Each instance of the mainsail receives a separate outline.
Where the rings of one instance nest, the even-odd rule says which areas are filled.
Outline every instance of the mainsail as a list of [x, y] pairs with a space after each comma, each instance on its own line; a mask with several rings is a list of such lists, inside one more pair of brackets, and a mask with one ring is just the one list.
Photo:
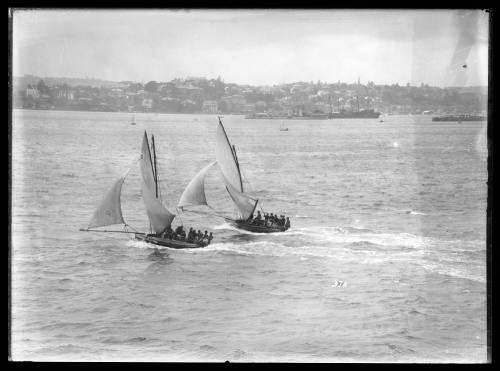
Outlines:
[[199, 205], [206, 205], [208, 206], [206, 198], [204, 186], [204, 181], [208, 170], [217, 162], [213, 162], [205, 167], [196, 174], [192, 179], [185, 189], [182, 195], [178, 204], [178, 207], [182, 208], [182, 207], [190, 205], [194, 206]]
[[235, 154], [224, 129], [221, 122], [219, 122], [216, 135], [216, 158], [220, 169], [223, 174], [226, 181], [239, 191], [243, 193], [243, 188], [241, 176], [236, 160]]
[[169, 212], [163, 205], [156, 195], [157, 191], [157, 178], [154, 171], [150, 149], [146, 131], [145, 131], [143, 139], [141, 151], [140, 166], [142, 178], [141, 185], [143, 202], [150, 222], [151, 227], [155, 233], [162, 233], [167, 227], [171, 225], [172, 221], [175, 217], [175, 215]]
[[145, 207], [148, 216], [151, 224], [151, 226], [155, 233], [162, 233], [167, 227], [171, 225], [172, 221], [175, 217], [175, 215], [169, 212], [155, 196], [152, 192], [149, 187], [143, 178], [141, 183], [142, 193], [142, 197]]
[[153, 167], [150, 149], [146, 131], [145, 130], [141, 149], [140, 168], [142, 177], [147, 186], [153, 194], [155, 194], [156, 184], [155, 176], [153, 171]]
[[247, 195], [242, 192], [240, 192], [228, 182], [226, 180], [226, 188], [233, 201], [237, 207], [239, 214], [239, 219], [247, 220], [253, 213], [257, 204], [258, 200], [251, 197]]
[[243, 193], [243, 185], [240, 171], [235, 152], [230, 143], [223, 126], [220, 120], [216, 136], [216, 159], [223, 176], [226, 188], [238, 210], [240, 219], [248, 219], [253, 213], [257, 204], [258, 200], [248, 196]]
[[107, 193], [95, 211], [89, 223], [88, 228], [99, 227], [120, 224], [125, 224], [122, 214], [120, 198], [122, 186], [125, 179], [125, 177], [120, 177], [113, 185]]

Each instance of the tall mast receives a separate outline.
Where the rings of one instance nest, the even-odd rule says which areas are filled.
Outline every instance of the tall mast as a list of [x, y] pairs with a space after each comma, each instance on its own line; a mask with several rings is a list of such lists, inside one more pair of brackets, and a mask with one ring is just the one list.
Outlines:
[[233, 155], [233, 158], [235, 162], [238, 172], [240, 183], [242, 193], [243, 191], [243, 186], [241, 173], [238, 160], [237, 161], [236, 149], [235, 151], [235, 146], [231, 144], [228, 137], [224, 127], [219, 116], [218, 115], [218, 119], [221, 126], [224, 134], [226, 138], [228, 144]]
[[156, 156], [155, 147], [154, 135], [152, 135], [152, 144], [153, 160], [154, 160], [153, 164], [155, 187], [155, 195], [157, 199], [158, 197], [158, 186], [157, 167], [157, 160]]
[[232, 146], [233, 154], [238, 171], [240, 175], [240, 184], [242, 192], [243, 192], [243, 186], [241, 172], [239, 165], [239, 162], [237, 157], [235, 145], [233, 144]]

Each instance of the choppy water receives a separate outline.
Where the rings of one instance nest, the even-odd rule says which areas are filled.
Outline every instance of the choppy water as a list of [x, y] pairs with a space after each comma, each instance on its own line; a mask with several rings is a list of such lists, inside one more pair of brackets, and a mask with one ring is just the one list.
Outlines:
[[[130, 126], [132, 114], [17, 110], [13, 112], [12, 247], [12, 356], [16, 360], [269, 361], [481, 362], [486, 360], [486, 150], [485, 123], [432, 123], [429, 117], [388, 116], [383, 124], [375, 120], [288, 121], [289, 132], [279, 132], [279, 121], [245, 120], [239, 115], [222, 118], [232, 142], [236, 145], [248, 189], [260, 197], [264, 210], [284, 212], [292, 218], [292, 228], [283, 234], [261, 235], [236, 231], [217, 218], [184, 213], [176, 221], [215, 232], [215, 242], [206, 249], [170, 251], [164, 259], [152, 260], [150, 246], [123, 236], [79, 232], [114, 179], [126, 171], [137, 158], [144, 129], [155, 134], [164, 199], [172, 211], [190, 177], [215, 158], [214, 140], [217, 123], [215, 116], [135, 114], [136, 126]], [[138, 167], [134, 165], [124, 186], [122, 200], [125, 220], [140, 229], [148, 226], [139, 196]], [[207, 201], [230, 215], [232, 208], [216, 170], [207, 176]]]

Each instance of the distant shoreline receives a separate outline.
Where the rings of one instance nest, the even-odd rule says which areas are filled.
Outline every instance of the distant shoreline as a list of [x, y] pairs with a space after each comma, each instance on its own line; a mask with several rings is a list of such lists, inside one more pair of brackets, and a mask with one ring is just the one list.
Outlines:
[[155, 112], [133, 111], [103, 111], [85, 110], [63, 109], [46, 109], [30, 108], [16, 107], [11, 110], [26, 111], [45, 111], [68, 112], [76, 112], [107, 113], [133, 114], [161, 114], [166, 115], [164, 114], [177, 115], [204, 115], [208, 116], [212, 115], [217, 116], [244, 116], [244, 114], [240, 114], [230, 113], [226, 114], [216, 113], [206, 113], [202, 112], [198, 113], [173, 112]]

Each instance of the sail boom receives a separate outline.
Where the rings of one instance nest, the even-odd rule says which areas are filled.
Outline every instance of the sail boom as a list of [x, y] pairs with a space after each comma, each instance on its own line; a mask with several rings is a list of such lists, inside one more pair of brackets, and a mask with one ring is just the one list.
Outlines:
[[126, 233], [133, 234], [137, 233], [139, 232], [131, 231], [126, 231], [108, 230], [104, 230], [86, 229], [79, 229], [79, 231], [90, 232], [107, 233]]

